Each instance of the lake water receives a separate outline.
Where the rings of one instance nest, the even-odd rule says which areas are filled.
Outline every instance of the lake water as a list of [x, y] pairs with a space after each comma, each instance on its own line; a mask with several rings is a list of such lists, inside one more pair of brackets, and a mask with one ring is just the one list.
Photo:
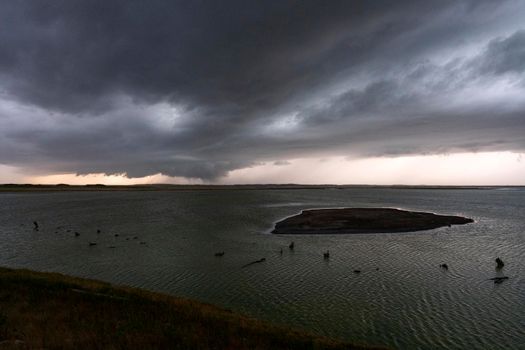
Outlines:
[[[262, 319], [349, 341], [383, 345], [403, 349], [525, 349], [525, 190], [518, 188], [481, 190], [358, 189], [346, 189], [173, 191], [169, 192], [96, 192], [0, 193], [0, 266], [58, 272], [144, 288], [208, 302]], [[308, 208], [333, 207], [371, 207], [398, 208], [466, 216], [476, 220], [473, 224], [412, 233], [315, 236], [278, 236], [269, 234], [274, 222]], [[510, 276], [509, 280], [497, 285], [487, 279], [499, 275]], [[502, 271], [495, 271], [495, 257], [501, 257], [506, 265]], [[245, 263], [265, 257], [265, 262], [242, 268]], [[330, 261], [324, 261], [322, 252], [330, 249]], [[40, 231], [33, 231], [33, 219], [40, 223]], [[295, 251], [289, 251], [287, 247], [291, 240], [295, 241]], [[439, 263], [448, 263], [449, 271], [439, 269]], [[222, 258], [213, 255], [220, 251], [226, 252]], [[89, 241], [98, 242], [97, 246], [89, 247]]]

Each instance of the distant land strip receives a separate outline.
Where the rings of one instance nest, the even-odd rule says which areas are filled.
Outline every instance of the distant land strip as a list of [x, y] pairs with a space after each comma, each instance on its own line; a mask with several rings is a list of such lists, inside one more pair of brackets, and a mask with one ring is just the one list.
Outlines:
[[304, 189], [319, 190], [369, 189], [414, 189], [437, 190], [483, 190], [509, 188], [525, 188], [525, 186], [449, 186], [419, 185], [415, 186], [409, 185], [343, 185], [323, 184], [315, 185], [293, 184], [263, 184], [229, 185], [187, 185], [165, 184], [129, 185], [105, 185], [101, 184], [85, 185], [77, 185], [59, 184], [53, 185], [31, 184], [0, 184], [0, 192], [27, 192], [50, 191], [166, 191], [211, 190], [300, 190]]

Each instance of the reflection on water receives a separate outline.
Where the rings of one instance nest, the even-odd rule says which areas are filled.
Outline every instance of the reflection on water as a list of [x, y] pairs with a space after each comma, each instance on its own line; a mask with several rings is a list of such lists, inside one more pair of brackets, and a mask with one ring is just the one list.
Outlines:
[[[406, 349], [468, 348], [473, 349], [523, 349], [525, 340], [525, 193], [522, 189], [494, 190], [342, 189], [338, 190], [261, 190], [154, 192], [77, 192], [0, 194], [0, 265], [59, 272], [145, 288], [205, 301], [275, 322], [305, 329], [324, 335]], [[476, 220], [474, 224], [417, 233], [286, 237], [268, 234], [275, 221], [308, 208], [382, 206], [466, 216]], [[506, 262], [502, 273], [511, 278], [498, 285], [487, 279], [496, 275], [494, 259], [499, 256]], [[244, 264], [265, 257], [264, 262], [241, 268]], [[33, 219], [40, 223], [40, 231], [33, 231]], [[330, 260], [324, 260], [322, 252], [330, 249]], [[296, 242], [293, 252], [287, 248], [292, 238]], [[440, 263], [448, 263], [448, 271], [439, 268]], [[214, 253], [223, 251], [225, 256], [216, 257]], [[88, 242], [98, 242], [90, 248]]]

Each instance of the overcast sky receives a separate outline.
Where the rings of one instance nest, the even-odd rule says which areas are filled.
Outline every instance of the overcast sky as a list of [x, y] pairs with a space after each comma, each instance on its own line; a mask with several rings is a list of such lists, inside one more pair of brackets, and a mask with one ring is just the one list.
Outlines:
[[[54, 178], [68, 182], [80, 182], [87, 177], [48, 177], [60, 174], [97, 174], [99, 180], [118, 174], [149, 181], [202, 182], [272, 182], [447, 183], [457, 178], [472, 179], [472, 183], [525, 183], [525, 168], [520, 155], [525, 149], [525, 0], [274, 1], [71, 1], [0, 1], [0, 181]], [[441, 165], [441, 157], [452, 157], [449, 167], [470, 160], [473, 167], [485, 164], [489, 170], [499, 158], [499, 170], [490, 180], [465, 172], [425, 178], [422, 168]], [[384, 167], [402, 160], [410, 159], [401, 174], [391, 167], [390, 178]], [[416, 180], [397, 178], [408, 171], [419, 174]], [[336, 169], [349, 177], [333, 178]], [[351, 175], [366, 173], [361, 179]], [[306, 171], [319, 169], [305, 177]]]

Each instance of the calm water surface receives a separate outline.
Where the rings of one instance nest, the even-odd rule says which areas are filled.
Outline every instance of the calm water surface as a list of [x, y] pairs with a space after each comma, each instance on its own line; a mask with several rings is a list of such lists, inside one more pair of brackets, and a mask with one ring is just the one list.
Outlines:
[[[216, 191], [0, 193], [0, 265], [4, 266], [58, 272], [144, 288], [205, 301], [260, 318], [333, 337], [402, 349], [525, 349], [525, 189], [485, 190], [348, 189], [340, 190], [234, 190]], [[278, 236], [269, 234], [274, 222], [307, 208], [380, 206], [467, 216], [476, 220], [474, 224], [414, 233], [314, 236]], [[487, 279], [499, 275], [510, 276], [508, 280], [497, 286]], [[499, 256], [507, 263], [503, 270], [496, 273], [494, 259]], [[267, 261], [242, 269], [243, 264], [263, 257]], [[32, 220], [37, 220], [42, 228], [37, 233], [32, 229]], [[329, 248], [331, 259], [325, 262], [321, 253]], [[290, 252], [286, 247], [293, 238], [296, 251]], [[449, 271], [441, 271], [438, 264], [446, 262]], [[217, 251], [226, 251], [222, 259], [214, 256]], [[98, 242], [96, 247], [88, 247], [89, 241]], [[361, 274], [354, 274], [353, 269], [361, 269]]]

